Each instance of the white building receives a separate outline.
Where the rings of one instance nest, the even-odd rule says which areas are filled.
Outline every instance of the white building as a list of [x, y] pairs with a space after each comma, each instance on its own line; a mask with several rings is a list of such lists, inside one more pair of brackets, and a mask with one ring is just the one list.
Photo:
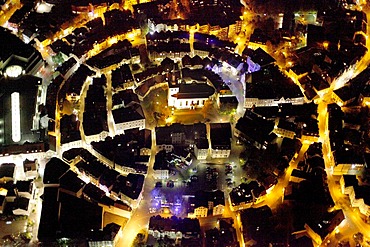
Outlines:
[[370, 187], [368, 186], [362, 186], [358, 184], [358, 181], [356, 175], [342, 175], [340, 180], [340, 184], [342, 193], [348, 195], [350, 200], [351, 206], [354, 207], [358, 207], [360, 212], [364, 215], [368, 217], [370, 216], [370, 195], [369, 197]]
[[363, 155], [359, 154], [358, 153], [354, 148], [348, 145], [346, 145], [340, 149], [332, 152], [333, 162], [333, 175], [360, 175], [363, 170], [365, 166], [365, 161]]
[[302, 95], [302, 97], [294, 98], [285, 98], [283, 97], [279, 99], [273, 98], [268, 99], [262, 98], [249, 98], [247, 95], [245, 99], [245, 103], [244, 107], [247, 108], [252, 108], [253, 106], [258, 107], [277, 106], [278, 106], [281, 104], [292, 103], [290, 104], [297, 105], [301, 105], [305, 103], [305, 99]]
[[169, 177], [169, 170], [167, 169], [157, 169], [159, 170], [154, 170], [153, 175], [154, 178], [157, 179], [168, 179]]
[[194, 144], [194, 151], [195, 157], [199, 160], [204, 160], [208, 157], [209, 151], [209, 147], [208, 140], [203, 140], [205, 141], [198, 141], [198, 143]]
[[230, 154], [231, 150], [231, 127], [230, 123], [211, 123], [210, 126], [210, 132], [211, 152], [211, 157], [214, 158], [228, 158]]
[[145, 117], [142, 109], [140, 105], [138, 104], [134, 104], [128, 107], [123, 107], [116, 109], [112, 110], [113, 117], [114, 121], [114, 130], [116, 135], [123, 134], [125, 130], [136, 128], [143, 129], [145, 129]]
[[278, 106], [279, 104], [290, 103], [294, 105], [300, 105], [305, 103], [305, 97], [301, 90], [299, 86], [294, 83], [294, 81], [280, 71], [278, 67], [274, 65], [270, 65], [260, 70], [253, 72], [249, 74], [245, 77], [245, 103], [244, 108], [251, 108], [254, 106], [258, 107], [263, 106]]
[[168, 105], [177, 109], [189, 109], [202, 108], [205, 104], [207, 100], [211, 100], [216, 98], [216, 92], [214, 88], [205, 82], [199, 82], [191, 81], [193, 82], [174, 83], [169, 85], [168, 96]]

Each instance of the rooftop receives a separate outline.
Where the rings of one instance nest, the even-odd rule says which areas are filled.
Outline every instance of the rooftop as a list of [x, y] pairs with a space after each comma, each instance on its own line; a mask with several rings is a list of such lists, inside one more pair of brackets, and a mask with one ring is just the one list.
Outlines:
[[124, 104], [122, 105], [127, 106], [131, 103], [135, 103], [133, 102], [139, 103], [141, 103], [140, 102], [137, 95], [130, 89], [126, 90], [123, 90], [113, 94], [112, 101], [113, 99], [113, 105], [117, 105]]
[[116, 192], [117, 194], [121, 193], [127, 196], [132, 199], [138, 199], [139, 196], [143, 188], [144, 182], [144, 175], [138, 174], [134, 174], [130, 173], [126, 176], [124, 176], [120, 175], [117, 179], [113, 185], [112, 191]]
[[212, 87], [204, 83], [200, 83], [194, 82], [189, 84], [188, 83], [179, 85], [179, 92], [175, 95], [178, 99], [195, 98], [208, 98], [214, 94], [216, 90]]
[[210, 134], [211, 144], [213, 149], [231, 149], [231, 140], [232, 134], [231, 127], [230, 123], [210, 123]]
[[275, 123], [272, 121], [267, 120], [257, 116], [254, 113], [247, 110], [244, 116], [237, 121], [235, 128], [239, 131], [246, 137], [251, 140], [258, 142], [259, 144], [263, 144], [270, 139], [270, 134], [273, 130]]
[[333, 91], [342, 101], [346, 103], [346, 102], [351, 100], [359, 96], [359, 92], [356, 92], [356, 90], [353, 90], [350, 85], [346, 85], [342, 87]]
[[294, 122], [290, 122], [283, 119], [279, 119], [279, 121], [277, 127], [282, 129], [295, 132], [297, 128], [296, 124]]
[[112, 110], [112, 112], [115, 124], [124, 123], [132, 121], [141, 120], [145, 119], [144, 113], [142, 109], [141, 105], [136, 103], [137, 104], [133, 104], [127, 107], [123, 107]]
[[208, 208], [209, 206], [209, 202], [212, 202], [214, 207], [218, 205], [225, 205], [225, 203], [224, 192], [219, 190], [208, 192], [200, 190], [200, 191], [195, 192], [195, 193], [194, 197], [189, 198], [189, 202], [192, 204], [194, 204], [194, 207], [192, 208], [197, 208], [202, 206]]
[[343, 164], [364, 165], [364, 160], [363, 155], [358, 153], [354, 148], [354, 147], [348, 145], [344, 145], [344, 146], [334, 152], [333, 152], [335, 163], [336, 165]]
[[15, 168], [15, 164], [13, 163], [4, 163], [0, 165], [0, 178], [12, 178], [13, 180]]
[[[35, 115], [35, 110], [37, 97], [38, 87], [42, 83], [42, 79], [34, 76], [25, 75], [15, 79], [0, 77], [0, 122], [3, 122], [0, 126], [0, 151], [2, 146], [13, 145], [22, 145], [26, 143], [35, 143], [43, 141], [42, 137], [39, 132], [33, 130], [33, 118]], [[20, 140], [14, 139], [13, 136], [13, 128], [15, 128], [12, 121], [12, 111], [19, 110], [20, 124], [19, 122]], [[13, 98], [14, 93], [19, 93], [19, 101], [14, 101]]]
[[347, 187], [354, 186], [352, 187], [358, 186], [358, 181], [356, 175], [343, 175], [344, 182], [344, 186]]
[[[174, 123], [174, 124], [168, 126], [160, 127], [156, 127], [155, 132], [156, 130], [156, 141], [157, 145], [166, 144], [173, 144], [184, 145], [185, 141], [186, 140], [192, 142], [202, 139], [207, 139], [206, 132], [206, 125], [203, 123], [199, 123], [186, 125], [178, 123]], [[180, 137], [181, 141], [176, 139], [172, 135], [176, 133], [184, 136]]]
[[47, 162], [45, 166], [45, 167], [43, 180], [44, 184], [58, 184], [59, 182], [59, 178], [70, 169], [69, 165], [64, 162], [58, 158], [54, 157]]
[[109, 223], [101, 230], [95, 230], [90, 232], [88, 238], [89, 241], [96, 241], [100, 242], [101, 241], [113, 241], [119, 232], [121, 228], [121, 226], [117, 224], [113, 223]]
[[60, 188], [62, 188], [68, 191], [70, 191], [76, 193], [82, 189], [85, 185], [86, 183], [78, 177], [76, 173], [71, 170], [68, 170], [66, 173], [61, 176], [59, 180], [60, 182]]
[[33, 70], [35, 65], [33, 60], [37, 57], [41, 61], [42, 59], [40, 54], [34, 47], [23, 42], [17, 36], [13, 34], [8, 30], [2, 27], [0, 29], [0, 69], [3, 73], [7, 66], [16, 64], [21, 66], [25, 69], [27, 73]]
[[271, 99], [276, 99], [278, 100], [282, 98], [297, 98], [304, 97], [299, 87], [289, 78], [284, 75], [276, 66], [271, 65], [258, 71], [252, 73], [248, 76], [251, 76], [251, 83], [246, 83], [245, 98]]
[[253, 201], [254, 201], [253, 192], [253, 190], [258, 190], [261, 186], [255, 181], [251, 181], [249, 184], [245, 183], [243, 183], [236, 187], [231, 190], [230, 195], [231, 202], [233, 206], [236, 205], [243, 203], [249, 203]]
[[83, 116], [83, 124], [84, 134], [87, 136], [99, 134], [104, 131], [109, 131], [107, 119], [107, 112], [106, 110], [100, 111], [95, 111], [84, 111]]
[[[258, 64], [262, 67], [264, 67], [273, 63], [276, 61], [274, 58], [262, 49], [261, 48], [257, 48], [257, 49], [253, 51], [253, 52], [250, 56], [253, 62]], [[248, 49], [247, 47], [246, 49]]]
[[91, 231], [91, 229], [100, 229], [102, 224], [102, 218], [103, 212], [102, 207], [98, 206], [97, 204], [91, 203], [83, 199], [79, 198], [60, 192], [58, 198], [60, 203], [59, 212], [59, 223], [60, 235], [64, 237], [77, 239], [82, 238], [86, 238]]
[[184, 234], [192, 235], [197, 238], [200, 233], [200, 226], [199, 221], [198, 219], [182, 218], [178, 218], [174, 216], [170, 218], [162, 218], [161, 216], [157, 215], [158, 216], [153, 216], [150, 218], [149, 225], [149, 229], [152, 230], [157, 230], [161, 232], [170, 231], [175, 231], [175, 232], [179, 231], [183, 233]]

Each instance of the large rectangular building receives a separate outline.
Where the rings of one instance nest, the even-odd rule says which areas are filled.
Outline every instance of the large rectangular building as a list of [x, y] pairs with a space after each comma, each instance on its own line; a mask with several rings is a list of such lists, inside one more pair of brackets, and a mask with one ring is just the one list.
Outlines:
[[45, 133], [45, 129], [40, 129], [40, 113], [38, 107], [44, 103], [46, 94], [46, 90], [42, 90], [42, 79], [38, 77], [34, 76], [43, 66], [44, 62], [41, 56], [32, 46], [25, 44], [17, 37], [1, 27], [0, 32], [0, 156], [13, 154], [41, 152], [45, 151], [44, 139]]
[[0, 79], [0, 155], [19, 153], [40, 152], [45, 151], [43, 143], [44, 139], [44, 131], [39, 129], [34, 129], [34, 120], [37, 114], [36, 110], [37, 101], [38, 97], [37, 96], [40, 92], [41, 78], [30, 76], [22, 76], [21, 78], [14, 80], [4, 78]]

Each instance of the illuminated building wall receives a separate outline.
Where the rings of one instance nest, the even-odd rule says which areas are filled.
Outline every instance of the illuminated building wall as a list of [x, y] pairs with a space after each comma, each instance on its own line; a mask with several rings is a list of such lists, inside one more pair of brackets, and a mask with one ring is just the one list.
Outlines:
[[18, 92], [15, 92], [11, 94], [11, 101], [12, 121], [12, 139], [14, 142], [18, 142], [21, 140], [20, 121], [20, 97]]
[[305, 103], [305, 101], [304, 97], [300, 97], [296, 98], [291, 98], [283, 99], [285, 98], [277, 99], [266, 99], [250, 98], [246, 98], [245, 101], [245, 108], [252, 108], [253, 106], [257, 107], [266, 106], [277, 106], [280, 104], [290, 103], [294, 105], [300, 105]]

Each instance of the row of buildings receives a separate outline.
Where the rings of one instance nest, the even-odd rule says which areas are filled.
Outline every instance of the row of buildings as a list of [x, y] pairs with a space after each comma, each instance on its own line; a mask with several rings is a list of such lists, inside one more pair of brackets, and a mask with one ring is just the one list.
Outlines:
[[0, 192], [0, 213], [6, 215], [10, 214], [17, 215], [30, 215], [31, 211], [32, 211], [35, 204], [36, 194], [36, 181], [34, 181], [38, 170], [38, 165], [37, 160], [25, 160], [22, 167], [24, 175], [23, 180], [16, 179], [16, 164], [12, 163], [4, 163], [0, 165], [0, 179], [1, 185]]
[[[112, 222], [106, 223], [105, 217], [110, 214], [129, 217], [131, 211], [130, 207], [121, 201], [107, 197], [105, 192], [100, 189], [97, 185], [87, 181], [81, 174], [73, 171], [71, 166], [58, 158], [52, 158], [46, 165], [43, 179], [44, 187], [44, 191], [42, 197], [42, 209], [38, 231], [38, 240], [47, 244], [51, 244], [55, 243], [56, 239], [63, 239], [84, 245], [97, 246], [104, 244], [114, 245], [122, 233], [121, 225]], [[86, 169], [86, 173], [92, 170]], [[105, 175], [108, 175], [106, 170]], [[105, 179], [102, 178], [101, 182]]]
[[181, 167], [182, 162], [186, 165], [190, 165], [192, 156], [193, 154], [197, 160], [204, 160], [208, 157], [215, 158], [228, 158], [231, 151], [231, 141], [232, 133], [230, 123], [209, 123], [209, 133], [207, 130], [207, 125], [203, 123], [198, 123], [191, 125], [187, 125], [175, 123], [171, 125], [162, 127], [156, 127], [156, 147], [157, 152], [156, 161], [154, 165], [154, 177], [158, 179], [168, 179], [170, 172], [171, 164], [176, 163]]

